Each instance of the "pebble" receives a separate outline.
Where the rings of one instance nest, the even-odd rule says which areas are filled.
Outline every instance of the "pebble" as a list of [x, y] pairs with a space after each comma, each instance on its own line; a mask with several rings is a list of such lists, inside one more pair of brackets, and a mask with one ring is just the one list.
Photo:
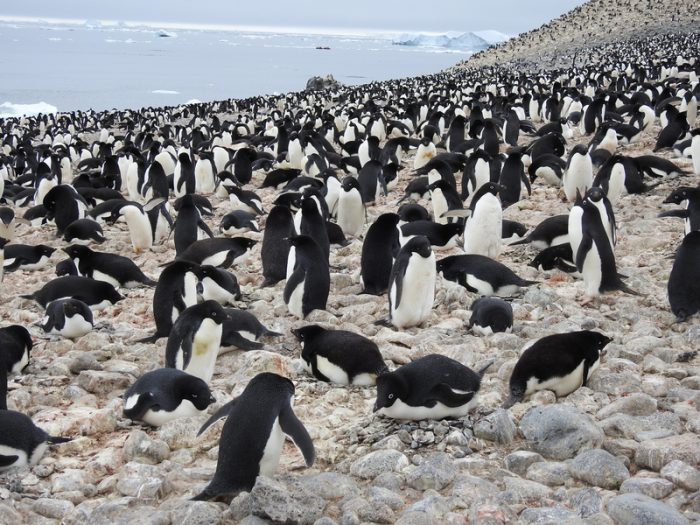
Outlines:
[[569, 471], [574, 477], [592, 485], [608, 489], [617, 489], [623, 481], [627, 479], [630, 475], [628, 470], [622, 461], [605, 450], [597, 449], [583, 451], [577, 455], [569, 464]]
[[667, 480], [672, 482], [679, 487], [692, 492], [700, 490], [700, 471], [684, 462], [679, 460], [673, 460], [666, 464], [660, 471], [660, 475]]
[[661, 478], [643, 477], [636, 476], [626, 480], [620, 485], [620, 493], [639, 493], [655, 499], [662, 499], [668, 496], [673, 491], [674, 487], [673, 483], [665, 479]]
[[356, 460], [351, 466], [350, 471], [352, 475], [365, 479], [373, 479], [384, 472], [395, 471], [400, 471], [409, 465], [408, 458], [401, 452], [394, 450], [379, 450], [370, 453]]
[[276, 522], [291, 522], [310, 525], [323, 515], [323, 511], [326, 505], [324, 499], [308, 490], [303, 485], [292, 482], [287, 478], [282, 479], [278, 478], [274, 479], [264, 476], [259, 476], [253, 488], [250, 493], [252, 513], [257, 516]]
[[607, 512], [614, 521], [620, 525], [688, 525], [689, 521], [679, 512], [670, 506], [642, 494], [632, 493], [618, 495], [610, 500], [607, 505]]
[[424, 491], [428, 489], [441, 490], [452, 482], [457, 473], [457, 469], [454, 464], [453, 460], [448, 454], [442, 453], [434, 453], [429, 456], [418, 466], [410, 470], [407, 475], [407, 483], [410, 487], [420, 491]]
[[524, 476], [530, 466], [534, 463], [544, 461], [543, 457], [538, 453], [522, 450], [524, 451], [517, 451], [507, 455], [504, 460], [506, 468], [510, 471], [521, 476]]
[[526, 475], [526, 479], [550, 486], [560, 486], [565, 484], [572, 476], [569, 471], [568, 465], [563, 462], [539, 462], [532, 464], [527, 470]]
[[502, 408], [495, 411], [476, 422], [473, 429], [474, 435], [478, 438], [506, 445], [513, 442], [517, 434], [517, 428], [513, 422], [509, 413]]
[[144, 432], [140, 430], [134, 430], [128, 436], [124, 445], [124, 455], [127, 461], [134, 460], [150, 464], [157, 464], [168, 458], [170, 454], [170, 449], [166, 443], [159, 439], [152, 439]]
[[562, 524], [573, 525], [584, 525], [584, 521], [576, 514], [562, 507], [543, 507], [539, 508], [527, 508], [519, 515], [519, 523], [526, 525], [558, 525]]

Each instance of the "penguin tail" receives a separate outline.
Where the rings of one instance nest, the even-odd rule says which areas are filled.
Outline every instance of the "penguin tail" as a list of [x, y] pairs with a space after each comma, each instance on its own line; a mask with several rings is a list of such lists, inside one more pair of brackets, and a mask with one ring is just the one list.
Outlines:
[[190, 499], [192, 500], [189, 501], [210, 501], [216, 497], [217, 497], [217, 494], [210, 490], [207, 486], [201, 493]]
[[263, 337], [282, 337], [284, 334], [274, 331], [270, 330], [266, 328], [264, 332], [262, 334]]
[[140, 339], [133, 341], [135, 343], [154, 343], [163, 336], [157, 333], [150, 336]]
[[145, 276], [141, 283], [147, 286], [155, 286], [157, 285], [157, 281], [156, 281]]
[[73, 438], [56, 436], [49, 436], [47, 440], [49, 444], [60, 444], [72, 441]]
[[631, 295], [639, 296], [643, 295], [638, 292], [630, 288], [618, 278], [618, 282], [616, 288], [618, 290]]
[[388, 316], [383, 318], [376, 320], [373, 324], [377, 326], [382, 326], [391, 328], [392, 326], [391, 322], [391, 318]]
[[492, 359], [485, 365], [480, 369], [477, 372], [480, 377], [483, 377], [485, 373], [491, 366], [495, 361], [495, 359]]
[[26, 299], [30, 300], [34, 300], [35, 298], [34, 294], [29, 294], [25, 295], [20, 295], [20, 297]]
[[205, 432], [208, 428], [219, 420], [224, 418], [228, 416], [237, 401], [237, 398], [234, 399], [223, 405], [201, 426], [197, 434], [197, 438], [198, 437]]
[[538, 282], [540, 281], [535, 281], [520, 279], [520, 281], [518, 284], [518, 286], [525, 287], [525, 286], [529, 286], [540, 283]]
[[526, 236], [524, 238], [514, 242], [509, 243], [510, 246], [521, 245], [525, 244], [529, 244], [530, 242], [529, 238]]
[[262, 288], [273, 286], [277, 283], [283, 279], [278, 279], [267, 277], [266, 276], [263, 282], [260, 286]]

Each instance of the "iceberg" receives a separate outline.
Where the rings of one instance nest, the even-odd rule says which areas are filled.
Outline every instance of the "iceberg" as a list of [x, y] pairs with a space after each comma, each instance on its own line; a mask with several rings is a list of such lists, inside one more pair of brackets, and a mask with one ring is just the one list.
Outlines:
[[164, 29], [160, 29], [156, 31], [156, 35], [159, 37], [164, 38], [176, 38], [177, 36], [176, 32], [171, 32], [167, 31]]
[[495, 30], [484, 30], [472, 32], [477, 36], [488, 42], [490, 44], [497, 44], [509, 40], [512, 36]]
[[0, 118], [7, 118], [25, 116], [33, 116], [38, 114], [57, 113], [58, 111], [56, 107], [45, 102], [41, 102], [32, 104], [16, 104], [6, 101], [0, 105]]
[[464, 33], [426, 34], [422, 33], [414, 34], [405, 34], [393, 39], [392, 44], [397, 45], [416, 47], [425, 47], [455, 49], [475, 51], [489, 48], [490, 42], [472, 32], [466, 32]]

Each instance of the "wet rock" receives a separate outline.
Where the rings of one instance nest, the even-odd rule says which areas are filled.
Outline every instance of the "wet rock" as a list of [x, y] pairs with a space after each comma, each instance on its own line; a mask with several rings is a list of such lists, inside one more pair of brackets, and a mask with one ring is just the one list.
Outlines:
[[417, 490], [424, 491], [428, 489], [441, 490], [446, 486], [450, 484], [457, 474], [457, 469], [454, 464], [453, 460], [448, 454], [442, 453], [433, 453], [418, 466], [412, 469], [407, 475], [407, 484], [411, 487]]
[[395, 471], [399, 471], [409, 465], [408, 458], [401, 452], [394, 450], [379, 450], [370, 453], [356, 460], [351, 466], [350, 471], [352, 475], [365, 479], [373, 479], [384, 472]]
[[518, 451], [508, 454], [505, 458], [505, 467], [510, 471], [520, 476], [524, 476], [530, 466], [534, 463], [544, 461], [543, 457], [537, 453], [529, 451]]
[[676, 510], [668, 505], [641, 494], [630, 493], [614, 497], [608, 502], [607, 511], [611, 518], [617, 523], [621, 525], [689, 525], [688, 520]]
[[575, 457], [569, 465], [569, 471], [574, 477], [592, 485], [608, 489], [616, 489], [625, 480], [629, 477], [629, 472], [623, 462], [608, 452], [600, 449], [595, 449], [582, 452]]
[[473, 430], [474, 434], [477, 438], [483, 439], [501, 444], [508, 444], [514, 441], [517, 434], [517, 429], [510, 416], [509, 412], [503, 409], [498, 409], [475, 423]]
[[669, 481], [665, 479], [659, 478], [643, 477], [635, 476], [624, 481], [620, 487], [620, 493], [638, 493], [656, 499], [662, 499], [669, 495], [673, 491], [674, 485]]
[[562, 462], [539, 462], [533, 464], [527, 469], [526, 476], [527, 479], [549, 486], [558, 486], [563, 485], [572, 477], [569, 471], [567, 464]]
[[642, 442], [637, 450], [635, 457], [635, 461], [639, 468], [650, 468], [651, 470], [658, 471], [669, 462], [677, 459], [692, 465], [700, 463], [700, 437], [694, 434], [687, 433], [677, 436], [673, 436], [660, 439], [654, 439]]
[[527, 440], [532, 449], [546, 457], [557, 460], [562, 460], [570, 458], [583, 449], [599, 446], [604, 438], [603, 433], [590, 418], [573, 407], [562, 405], [552, 405], [530, 409], [522, 418], [520, 424], [520, 431]]
[[152, 439], [144, 432], [140, 430], [134, 430], [129, 435], [124, 445], [124, 455], [127, 461], [135, 460], [144, 463], [153, 464], [157, 464], [168, 458], [170, 453], [170, 449], [164, 441], [157, 439]]
[[672, 482], [676, 485], [686, 490], [693, 492], [700, 489], [700, 471], [684, 462], [679, 460], [673, 460], [666, 464], [660, 471], [662, 477]]

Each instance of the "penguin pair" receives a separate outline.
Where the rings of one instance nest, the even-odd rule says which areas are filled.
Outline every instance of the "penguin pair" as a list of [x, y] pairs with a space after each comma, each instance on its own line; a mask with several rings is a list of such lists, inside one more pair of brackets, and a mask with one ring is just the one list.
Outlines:
[[82, 301], [94, 310], [100, 310], [108, 307], [123, 299], [111, 283], [80, 276], [68, 275], [54, 279], [46, 284], [40, 289], [31, 294], [19, 296], [38, 302], [42, 307], [46, 307], [51, 301], [64, 298], [72, 298]]

